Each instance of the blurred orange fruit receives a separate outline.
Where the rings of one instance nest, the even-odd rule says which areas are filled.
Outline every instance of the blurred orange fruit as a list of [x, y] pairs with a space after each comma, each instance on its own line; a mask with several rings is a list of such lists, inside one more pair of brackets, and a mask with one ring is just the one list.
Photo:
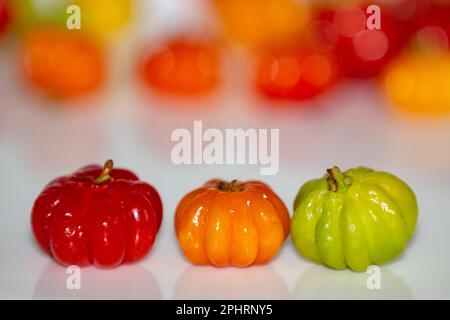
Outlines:
[[251, 48], [258, 48], [268, 46], [276, 43], [292, 41], [299, 36], [309, 21], [310, 13], [309, 7], [303, 2], [292, 0], [212, 0], [217, 12], [223, 23], [225, 31], [231, 38]]
[[29, 33], [25, 40], [22, 55], [22, 63], [25, 76], [32, 84], [50, 96], [58, 98], [73, 98], [96, 90], [103, 82], [105, 75], [105, 71], [104, 60], [102, 50], [87, 38], [78, 32], [52, 29], [43, 29]]

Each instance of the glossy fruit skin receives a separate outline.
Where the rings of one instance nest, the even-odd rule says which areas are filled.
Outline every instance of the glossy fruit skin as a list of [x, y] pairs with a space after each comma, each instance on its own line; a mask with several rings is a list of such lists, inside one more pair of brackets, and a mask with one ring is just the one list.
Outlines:
[[134, 262], [145, 256], [151, 248], [161, 224], [162, 218], [162, 203], [157, 191], [150, 185], [139, 180], [135, 174], [125, 169], [113, 169], [110, 175], [113, 179], [98, 185], [92, 181], [102, 173], [102, 167], [95, 165], [91, 165], [82, 168], [72, 174], [58, 178], [49, 183], [40, 194], [34, 204], [31, 215], [32, 229], [36, 240], [40, 247], [62, 265], [76, 265], [81, 266], [94, 265], [100, 268], [115, 268], [121, 264]]
[[256, 73], [256, 86], [259, 92], [268, 97], [278, 99], [299, 101], [313, 98], [321, 94], [334, 85], [340, 77], [340, 70], [335, 57], [331, 53], [317, 51], [304, 47], [295, 49], [267, 51], [259, 56]]
[[104, 59], [102, 50], [80, 32], [76, 31], [68, 31], [44, 28], [29, 33], [26, 38], [24, 44], [21, 57], [21, 63], [25, 78], [40, 90], [51, 97], [65, 99], [76, 98], [92, 92], [98, 89], [103, 82], [105, 77], [105, 70]]
[[220, 64], [219, 53], [217, 47], [208, 41], [190, 40], [179, 38], [167, 43], [162, 49], [149, 53], [144, 57], [142, 65], [140, 69], [143, 80], [149, 86], [161, 92], [174, 95], [183, 96], [197, 96], [207, 94], [214, 90], [218, 85], [220, 81]]
[[[406, 246], [415, 229], [418, 213], [418, 207], [415, 195], [406, 183], [391, 174], [360, 167], [341, 173], [336, 167], [321, 179], [311, 180], [302, 186], [294, 202], [294, 214], [291, 224], [291, 237], [300, 254], [313, 261], [335, 269], [349, 268], [355, 271], [366, 271], [369, 265], [386, 263], [400, 254]], [[330, 179], [339, 182], [337, 191], [333, 186], [335, 182], [329, 183]]]
[[239, 267], [245, 267], [256, 264], [262, 264], [267, 262], [275, 256], [289, 233], [290, 217], [287, 209], [280, 198], [264, 183], [257, 181], [239, 182], [235, 181], [228, 183], [217, 179], [210, 181], [203, 186], [189, 193], [180, 200], [175, 215], [175, 230], [179, 244], [187, 259], [195, 265], [212, 265], [218, 267], [234, 266]]

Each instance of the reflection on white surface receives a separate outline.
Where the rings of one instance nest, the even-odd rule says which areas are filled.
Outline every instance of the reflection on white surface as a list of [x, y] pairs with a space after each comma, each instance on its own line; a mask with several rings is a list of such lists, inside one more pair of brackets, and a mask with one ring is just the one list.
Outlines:
[[66, 268], [59, 265], [54, 262], [50, 262], [40, 275], [35, 287], [33, 297], [35, 299], [147, 299], [161, 299], [161, 291], [158, 283], [152, 273], [140, 265], [124, 265], [118, 268], [111, 270], [103, 270], [91, 267], [81, 269], [81, 290], [74, 289], [72, 290], [67, 289], [66, 284], [67, 278], [71, 275], [66, 273]]
[[380, 289], [368, 289], [367, 284], [367, 280], [371, 274], [363, 273], [359, 273], [348, 270], [335, 270], [329, 269], [323, 266], [313, 266], [302, 274], [298, 280], [292, 295], [293, 299], [384, 299], [413, 299], [412, 292], [408, 284], [399, 276], [384, 268], [380, 268], [381, 274]]
[[274, 299], [285, 299], [289, 298], [289, 293], [283, 278], [278, 274], [269, 266], [253, 266], [245, 269], [233, 268], [193, 267], [187, 269], [178, 277], [175, 287], [175, 299]]

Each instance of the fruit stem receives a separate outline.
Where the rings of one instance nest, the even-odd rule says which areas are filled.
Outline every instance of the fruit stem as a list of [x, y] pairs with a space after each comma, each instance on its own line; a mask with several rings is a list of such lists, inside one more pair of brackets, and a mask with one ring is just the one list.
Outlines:
[[332, 168], [327, 170], [328, 173], [327, 180], [330, 190], [337, 193], [345, 193], [347, 190], [350, 185], [351, 187], [352, 182], [352, 178], [343, 174], [341, 170], [336, 166]]
[[238, 179], [237, 181], [236, 179], [229, 182], [222, 181], [220, 182], [218, 187], [220, 191], [227, 192], [242, 191], [242, 186], [237, 185]]
[[93, 181], [96, 184], [101, 184], [108, 181], [113, 178], [110, 175], [111, 172], [113, 168], [113, 160], [110, 159], [106, 161], [104, 165], [103, 170], [99, 176]]

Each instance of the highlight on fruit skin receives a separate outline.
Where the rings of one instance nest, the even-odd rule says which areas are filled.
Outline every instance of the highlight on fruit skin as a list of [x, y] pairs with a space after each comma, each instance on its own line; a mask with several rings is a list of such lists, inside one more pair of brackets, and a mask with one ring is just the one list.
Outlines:
[[220, 51], [213, 41], [205, 40], [198, 40], [182, 38], [178, 38], [170, 40], [163, 46], [150, 51], [145, 54], [139, 67], [139, 72], [145, 84], [161, 92], [173, 95], [184, 96], [198, 96], [208, 94], [218, 87], [221, 80], [221, 68]]
[[307, 259], [334, 269], [342, 269], [349, 268], [354, 271], [363, 272], [371, 265], [378, 265], [386, 263], [400, 255], [406, 247], [415, 230], [418, 214], [418, 206], [415, 194], [407, 184], [390, 173], [360, 167], [343, 172], [338, 167], [332, 167], [323, 178], [311, 180], [302, 186], [294, 202], [294, 213], [291, 223], [291, 237], [298, 252]]
[[45, 94], [54, 98], [65, 99], [76, 98], [94, 92], [101, 86], [105, 78], [105, 63], [103, 50], [97, 46], [97, 44], [87, 37], [81, 32], [50, 28], [41, 28], [28, 33], [24, 41], [20, 57], [20, 61], [25, 79], [33, 86]]

